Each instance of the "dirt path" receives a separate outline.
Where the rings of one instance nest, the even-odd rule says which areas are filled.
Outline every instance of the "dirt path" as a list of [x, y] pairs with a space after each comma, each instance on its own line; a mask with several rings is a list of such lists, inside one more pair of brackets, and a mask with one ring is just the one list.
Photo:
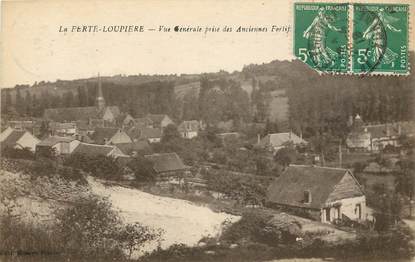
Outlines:
[[206, 207], [197, 206], [188, 201], [177, 199], [157, 196], [143, 192], [139, 190], [127, 188], [119, 186], [105, 186], [101, 183], [91, 178], [89, 183], [93, 192], [102, 196], [108, 196], [114, 207], [120, 211], [121, 215], [127, 223], [139, 222], [150, 227], [163, 229], [165, 232], [161, 247], [165, 248], [175, 243], [182, 243], [191, 246], [196, 245], [201, 238], [205, 236], [215, 236], [221, 232], [221, 225], [225, 220], [238, 221], [239, 217], [223, 213], [216, 213]]

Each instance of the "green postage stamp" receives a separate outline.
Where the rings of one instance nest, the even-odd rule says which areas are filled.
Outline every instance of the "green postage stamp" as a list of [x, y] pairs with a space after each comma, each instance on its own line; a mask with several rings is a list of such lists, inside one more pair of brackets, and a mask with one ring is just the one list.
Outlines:
[[322, 3], [308, 2], [310, 3], [294, 3], [294, 55], [311, 67], [321, 72], [349, 73], [360, 74], [409, 74], [409, 53], [408, 49], [409, 33], [409, 6], [402, 4]]
[[408, 5], [390, 4], [354, 4], [353, 35], [353, 60], [352, 67], [354, 73], [379, 72], [383, 72], [400, 73], [404, 74], [408, 73]]
[[296, 56], [311, 67], [320, 71], [333, 72], [347, 72], [349, 63], [348, 48], [348, 4], [318, 3], [295, 3], [294, 18], [295, 23], [294, 32], [294, 52]]

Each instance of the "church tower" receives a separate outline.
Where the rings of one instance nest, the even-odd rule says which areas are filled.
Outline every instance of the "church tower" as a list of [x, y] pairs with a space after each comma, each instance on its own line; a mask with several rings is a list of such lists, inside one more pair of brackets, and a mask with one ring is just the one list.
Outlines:
[[99, 74], [98, 75], [98, 84], [97, 95], [96, 99], [95, 104], [99, 111], [102, 111], [105, 107], [105, 100], [103, 96], [102, 87], [101, 78]]

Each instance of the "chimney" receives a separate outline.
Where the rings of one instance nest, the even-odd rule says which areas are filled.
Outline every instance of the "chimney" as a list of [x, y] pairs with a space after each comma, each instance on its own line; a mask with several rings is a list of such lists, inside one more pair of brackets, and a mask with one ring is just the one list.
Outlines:
[[289, 139], [291, 142], [292, 138], [292, 130], [290, 130], [289, 135]]
[[257, 144], [260, 144], [260, 134], [257, 134]]
[[398, 123], [398, 135], [400, 136], [402, 134], [402, 130], [401, 125], [402, 124]]

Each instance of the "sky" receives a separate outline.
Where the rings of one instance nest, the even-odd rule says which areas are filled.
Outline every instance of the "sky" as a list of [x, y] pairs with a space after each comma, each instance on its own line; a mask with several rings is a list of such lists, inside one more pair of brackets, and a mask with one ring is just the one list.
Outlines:
[[[95, 76], [99, 73], [106, 76], [120, 74], [131, 75], [140, 74], [156, 74], [216, 72], [222, 69], [228, 71], [241, 70], [244, 65], [255, 63], [266, 63], [276, 59], [285, 60], [292, 60], [292, 32], [288, 33], [180, 33], [174, 32], [162, 33], [157, 31], [160, 24], [171, 28], [176, 25], [187, 26], [217, 26], [221, 28], [227, 25], [234, 27], [240, 26], [273, 26], [292, 25], [292, 1], [282, 1], [212, 0], [208, 1], [196, 0], [171, 0], [167, 1], [151, 0], [71, 0], [42, 0], [12, 1], [2, 1], [1, 17], [0, 87], [11, 87], [17, 84], [30, 84], [41, 81], [67, 80]], [[145, 29], [152, 28], [156, 30], [137, 33], [106, 33], [102, 32], [92, 33], [59, 33], [60, 26], [71, 28], [82, 25], [97, 25], [101, 28], [116, 25], [143, 25]]]

